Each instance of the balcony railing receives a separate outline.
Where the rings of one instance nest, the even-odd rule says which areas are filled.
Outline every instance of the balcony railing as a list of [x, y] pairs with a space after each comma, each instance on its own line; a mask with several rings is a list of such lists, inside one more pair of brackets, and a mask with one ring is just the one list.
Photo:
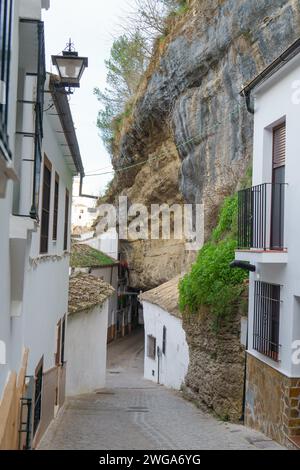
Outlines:
[[0, 39], [0, 152], [7, 161], [11, 160], [11, 153], [9, 147], [9, 140], [7, 131], [8, 117], [8, 101], [10, 77], [10, 67], [11, 45], [12, 6], [12, 0], [0, 0], [0, 32], [1, 30]]
[[238, 249], [275, 250], [285, 250], [284, 239], [284, 207], [286, 183], [264, 183], [238, 192]]

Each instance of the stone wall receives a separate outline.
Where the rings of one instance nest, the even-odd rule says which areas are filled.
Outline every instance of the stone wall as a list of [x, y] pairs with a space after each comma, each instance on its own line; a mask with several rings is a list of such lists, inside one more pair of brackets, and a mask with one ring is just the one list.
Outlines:
[[190, 363], [186, 379], [185, 394], [190, 398], [196, 401], [199, 405], [204, 404], [224, 420], [238, 421], [242, 415], [245, 353], [240, 341], [240, 333], [241, 317], [239, 313], [230, 319], [224, 320], [217, 333], [214, 327], [214, 320], [210, 312], [185, 317], [183, 323], [189, 347]]
[[271, 438], [286, 446], [292, 446], [291, 439], [293, 437], [300, 436], [300, 378], [289, 378], [258, 359], [248, 354], [247, 363], [247, 382], [246, 405], [246, 425], [262, 432]]

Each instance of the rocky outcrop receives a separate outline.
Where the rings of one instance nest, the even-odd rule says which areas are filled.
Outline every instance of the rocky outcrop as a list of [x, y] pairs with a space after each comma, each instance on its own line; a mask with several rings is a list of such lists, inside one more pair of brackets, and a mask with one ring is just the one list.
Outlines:
[[241, 345], [240, 338], [241, 317], [239, 313], [229, 319], [224, 320], [218, 332], [215, 331], [213, 319], [210, 312], [202, 312], [201, 314], [184, 317], [183, 326], [186, 332], [187, 340], [189, 346], [190, 362], [184, 389], [185, 395], [199, 404], [210, 409], [220, 417], [225, 420], [237, 421], [242, 417], [243, 401], [243, 393], [245, 358], [245, 351]]
[[[248, 113], [243, 99], [239, 95], [240, 89], [277, 56], [300, 35], [300, 5], [298, 0], [191, 0], [189, 10], [185, 16], [176, 21], [169, 35], [160, 41], [135, 103], [132, 115], [125, 124], [115, 149], [113, 164], [119, 168], [149, 160], [149, 164], [138, 165], [125, 172], [114, 181], [111, 193], [112, 198], [121, 193], [128, 194], [132, 203], [137, 200], [148, 203], [177, 201], [204, 202], [207, 209], [206, 214], [213, 214], [212, 208], [217, 206], [225, 193], [232, 191], [250, 161], [252, 150], [252, 116]], [[134, 286], [143, 288], [149, 281], [150, 288], [185, 269], [187, 262], [183, 244], [177, 243], [173, 252], [174, 240], [167, 249], [164, 241], [159, 249], [157, 244], [145, 243], [126, 244], [125, 249], [132, 275]], [[211, 221], [207, 220], [207, 234], [210, 228]], [[169, 256], [173, 258], [169, 268]], [[157, 256], [160, 250], [164, 255]]]

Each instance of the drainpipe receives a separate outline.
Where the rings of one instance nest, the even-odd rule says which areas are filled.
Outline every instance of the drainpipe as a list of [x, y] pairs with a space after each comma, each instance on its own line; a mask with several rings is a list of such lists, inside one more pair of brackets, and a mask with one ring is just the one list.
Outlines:
[[98, 196], [83, 194], [82, 190], [83, 184], [84, 173], [80, 173], [80, 181], [79, 196], [81, 197], [93, 199], [97, 200], [100, 197]]
[[250, 114], [254, 115], [255, 113], [254, 107], [252, 102], [251, 99], [251, 90], [247, 91], [245, 91], [243, 96], [245, 97], [247, 109]]

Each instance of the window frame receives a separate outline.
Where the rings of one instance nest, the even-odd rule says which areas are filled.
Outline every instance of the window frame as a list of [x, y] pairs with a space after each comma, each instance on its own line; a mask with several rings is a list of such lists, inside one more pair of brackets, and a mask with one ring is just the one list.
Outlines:
[[165, 325], [163, 327], [162, 345], [162, 351], [163, 355], [166, 355], [167, 341], [167, 329]]
[[55, 172], [54, 196], [53, 211], [53, 220], [52, 239], [53, 241], [57, 241], [58, 229], [58, 221], [59, 201], [59, 180], [60, 180], [59, 176], [57, 172]]
[[152, 335], [147, 335], [147, 357], [154, 360], [156, 359], [156, 341], [157, 343], [156, 337], [155, 337]]
[[64, 243], [63, 247], [64, 251], [67, 251], [68, 249], [69, 239], [68, 241], [69, 223], [69, 210], [70, 200], [69, 195], [69, 191], [66, 187], [65, 194], [65, 205], [64, 224]]
[[[41, 214], [40, 235], [40, 254], [47, 254], [49, 250], [49, 239], [50, 225], [51, 203], [51, 199], [52, 177], [52, 165], [45, 153], [44, 156], [43, 169], [42, 192]], [[50, 183], [48, 186], [48, 196], [46, 199], [46, 192], [47, 188], [45, 184], [45, 177], [46, 171], [50, 173], [49, 179]], [[48, 201], [48, 207], [45, 206], [45, 199], [49, 200]], [[46, 213], [48, 216], [48, 222], [45, 222]], [[46, 235], [42, 232], [45, 227], [46, 229]], [[45, 244], [48, 246], [43, 246], [44, 240], [46, 240]], [[44, 225], [45, 223], [47, 224], [46, 228]]]
[[280, 343], [279, 339], [280, 339], [281, 287], [280, 285], [267, 283], [262, 281], [254, 281], [254, 304], [253, 327], [253, 349], [267, 357], [279, 363]]

